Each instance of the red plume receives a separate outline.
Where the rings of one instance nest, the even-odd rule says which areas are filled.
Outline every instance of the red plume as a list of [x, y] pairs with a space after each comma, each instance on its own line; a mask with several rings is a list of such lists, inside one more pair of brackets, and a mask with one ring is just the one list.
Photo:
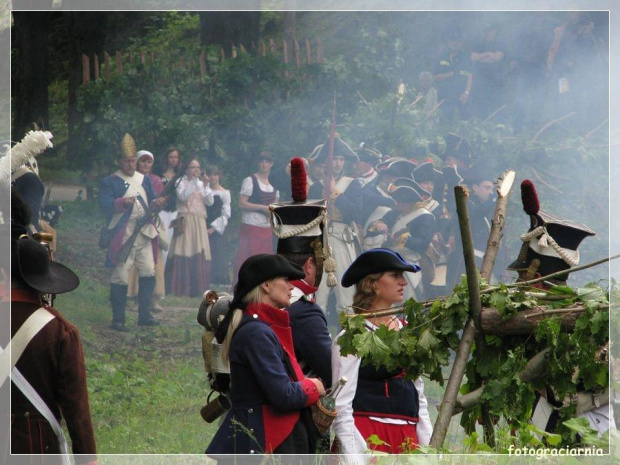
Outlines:
[[307, 176], [304, 162], [301, 158], [297, 157], [292, 159], [290, 165], [292, 198], [296, 202], [304, 202], [307, 198]]
[[537, 194], [536, 189], [532, 181], [526, 178], [521, 184], [521, 196], [524, 212], [529, 215], [534, 215], [538, 214], [540, 208]]

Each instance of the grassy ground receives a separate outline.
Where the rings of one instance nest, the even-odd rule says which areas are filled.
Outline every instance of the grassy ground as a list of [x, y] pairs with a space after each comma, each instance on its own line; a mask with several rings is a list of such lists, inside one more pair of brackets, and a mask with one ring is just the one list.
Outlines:
[[[162, 303], [166, 311], [156, 315], [163, 325], [153, 328], [140, 328], [136, 326], [137, 312], [127, 311], [127, 326], [130, 332], [120, 333], [108, 328], [111, 318], [111, 311], [108, 298], [108, 282], [109, 270], [104, 268], [104, 252], [97, 247], [99, 227], [104, 223], [96, 205], [86, 200], [63, 204], [65, 209], [58, 227], [59, 242], [56, 259], [74, 269], [81, 278], [81, 286], [75, 291], [57, 298], [56, 305], [81, 331], [87, 364], [90, 401], [99, 453], [107, 454], [202, 454], [216, 430], [216, 426], [206, 424], [199, 415], [200, 408], [205, 404], [208, 391], [201, 353], [201, 328], [195, 320], [199, 299], [167, 297]], [[443, 395], [443, 388], [436, 383], [426, 380], [426, 395], [429, 401], [429, 410], [433, 423], [437, 415], [437, 407]], [[445, 445], [452, 450], [462, 449], [463, 432], [454, 418]]]
[[202, 454], [215, 431], [215, 427], [205, 424], [198, 412], [205, 402], [208, 390], [201, 353], [201, 328], [195, 320], [199, 300], [186, 298], [168, 298], [163, 301], [165, 311], [157, 316], [162, 322], [162, 326], [151, 328], [141, 328], [136, 325], [137, 312], [127, 311], [127, 333], [119, 333], [108, 328], [111, 318], [108, 281], [109, 270], [104, 268], [104, 254], [97, 246], [99, 228], [103, 221], [95, 204], [86, 201], [64, 204], [65, 211], [58, 226], [59, 242], [56, 259], [74, 269], [81, 278], [81, 285], [76, 291], [57, 297], [55, 304], [81, 331], [86, 358], [90, 401], [99, 452], [103, 454], [134, 454], [138, 453], [161, 454]]

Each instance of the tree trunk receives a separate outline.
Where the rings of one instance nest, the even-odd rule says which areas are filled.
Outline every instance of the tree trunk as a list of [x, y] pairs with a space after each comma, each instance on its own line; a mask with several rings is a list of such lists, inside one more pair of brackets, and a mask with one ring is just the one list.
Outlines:
[[49, 79], [48, 36], [50, 24], [50, 12], [27, 12], [14, 11], [13, 43], [16, 53], [13, 57], [12, 90], [12, 99], [17, 103], [13, 109], [13, 119], [12, 140], [17, 141], [22, 139], [26, 131], [34, 128], [32, 123], [36, 123], [42, 128], [49, 129], [49, 107], [48, 84]]
[[[509, 335], [526, 335], [531, 334], [543, 319], [548, 317], [545, 313], [546, 307], [535, 307], [535, 308], [519, 312], [506, 320], [496, 309], [490, 308], [484, 308], [481, 315], [481, 331], [486, 335], [506, 336]], [[554, 313], [548, 315], [561, 317], [561, 325], [563, 330], [568, 331], [573, 330], [576, 320], [584, 309], [583, 305], [575, 305], [572, 312], [567, 308], [562, 309], [563, 313], [558, 314]]]

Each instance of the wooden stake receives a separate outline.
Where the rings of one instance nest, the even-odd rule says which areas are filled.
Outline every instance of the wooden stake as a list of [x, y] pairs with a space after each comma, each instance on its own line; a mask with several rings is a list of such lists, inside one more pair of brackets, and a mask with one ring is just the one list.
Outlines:
[[120, 75], [123, 71], [122, 58], [122, 54], [120, 51], [116, 51], [116, 55], [115, 59], [116, 63], [116, 67], [117, 75]]
[[206, 76], [206, 65], [205, 54], [205, 50], [203, 49], [200, 55], [200, 60], [199, 58], [200, 64], [200, 71], [201, 77], [203, 80]]
[[286, 65], [287, 64], [289, 63], [288, 50], [288, 45], [285, 39], [283, 39], [282, 42], [282, 51], [283, 61]]
[[306, 37], [305, 42], [306, 60], [307, 64], [311, 64], [311, 55], [312, 57], [311, 50], [311, 46], [310, 42], [308, 38], [307, 39]]
[[300, 60], [301, 62], [300, 53], [300, 49], [298, 41], [294, 38], [294, 57], [296, 70], [300, 70]]
[[323, 45], [321, 40], [319, 39], [317, 39], [317, 61], [318, 63], [322, 63], [323, 61]]
[[104, 52], [105, 77], [106, 85], [107, 86], [108, 86], [110, 81], [110, 55], [106, 52]]
[[482, 277], [488, 281], [490, 281], [496, 257], [499, 250], [500, 243], [503, 235], [505, 224], [506, 213], [511, 190], [515, 179], [515, 172], [511, 170], [507, 170], [498, 181], [497, 195], [498, 195], [493, 221], [493, 226], [490, 232], [485, 253], [480, 271]]
[[83, 85], [87, 84], [90, 80], [90, 61], [88, 56], [84, 54], [82, 54], [82, 71]]
[[93, 59], [94, 71], [94, 78], [95, 80], [99, 79], [100, 75], [99, 62], [98, 56], [95, 52]]

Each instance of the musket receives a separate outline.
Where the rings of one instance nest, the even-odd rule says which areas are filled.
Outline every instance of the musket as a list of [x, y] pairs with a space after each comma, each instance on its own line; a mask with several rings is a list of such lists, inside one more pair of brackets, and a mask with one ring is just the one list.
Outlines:
[[[129, 237], [123, 244], [116, 254], [117, 261], [121, 263], [126, 262], [132, 248], [139, 234], [144, 227], [145, 226], [153, 221], [159, 210], [159, 208], [154, 208], [153, 203], [151, 203], [145, 215], [137, 220], [135, 229]], [[157, 198], [166, 197], [175, 189], [184, 173], [185, 173], [185, 169], [180, 169], [170, 181], [166, 185], [160, 196]]]
[[50, 196], [53, 183], [53, 181], [51, 181], [48, 186], [47, 189], [47, 191], [43, 200], [41, 204], [41, 212], [46, 207], [49, 201]]
[[328, 157], [326, 171], [326, 185], [325, 187], [326, 197], [328, 201], [328, 218], [330, 218], [332, 209], [331, 194], [331, 183], [333, 179], [333, 170], [334, 146], [335, 139], [336, 117], [336, 91], [334, 91], [334, 96], [332, 118], [330, 125], [330, 129], [328, 143]]

